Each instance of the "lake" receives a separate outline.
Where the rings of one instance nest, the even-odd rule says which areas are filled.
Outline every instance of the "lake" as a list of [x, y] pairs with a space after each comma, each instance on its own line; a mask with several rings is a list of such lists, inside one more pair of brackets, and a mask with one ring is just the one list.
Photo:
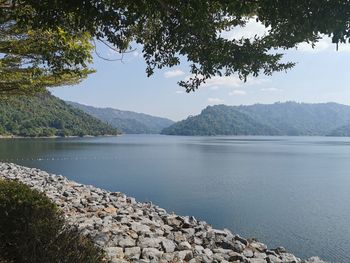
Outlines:
[[229, 136], [207, 137], [187, 137], [152, 135], [125, 135], [118, 137], [81, 138], [55, 139], [0, 139], [0, 161], [11, 162], [31, 167], [36, 167], [53, 173], [60, 174], [79, 182], [93, 185], [113, 191], [120, 191], [134, 197], [139, 201], [151, 201], [168, 210], [183, 215], [193, 215], [198, 219], [205, 220], [217, 228], [227, 228], [245, 237], [255, 237], [270, 247], [283, 246], [296, 255], [303, 258], [317, 255], [326, 260], [337, 263], [350, 263], [350, 138], [312, 137], [233, 137]]

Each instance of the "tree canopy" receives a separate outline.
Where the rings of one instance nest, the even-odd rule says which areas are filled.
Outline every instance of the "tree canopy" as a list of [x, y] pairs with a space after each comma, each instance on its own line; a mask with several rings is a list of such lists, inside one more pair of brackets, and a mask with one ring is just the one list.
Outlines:
[[73, 84], [78, 82], [92, 72], [88, 67], [87, 63], [91, 61], [91, 52], [92, 46], [90, 42], [90, 35], [85, 32], [72, 35], [68, 33], [59, 27], [43, 29], [37, 28], [35, 29], [25, 25], [21, 26], [13, 19], [9, 19], [4, 16], [0, 15], [0, 54], [4, 54], [0, 59], [0, 95], [23, 94], [31, 94], [43, 91], [48, 87], [55, 86]]
[[[346, 0], [245, 0], [216, 0], [212, 1], [192, 0], [160, 0], [154, 1], [104, 0], [71, 1], [67, 0], [0, 0], [0, 11], [1, 27], [13, 23], [23, 31], [46, 32], [60, 38], [62, 31], [74, 43], [81, 41], [87, 45], [86, 35], [98, 40], [122, 53], [130, 51], [135, 43], [142, 45], [143, 56], [147, 64], [146, 72], [149, 77], [157, 69], [178, 65], [182, 57], [186, 58], [190, 65], [191, 78], [179, 82], [188, 92], [193, 91], [208, 79], [214, 76], [231, 75], [236, 74], [244, 81], [249, 75], [268, 74], [289, 69], [295, 64], [282, 61], [283, 50], [295, 47], [298, 43], [307, 42], [313, 44], [319, 40], [322, 35], [329, 35], [334, 43], [348, 42], [350, 35], [350, 2]], [[39, 58], [52, 72], [73, 68], [86, 69], [86, 61], [90, 59], [86, 52], [89, 48], [83, 49], [84, 56], [74, 56], [80, 52], [64, 42], [49, 55]], [[252, 17], [268, 28], [268, 34], [251, 38], [227, 39], [222, 36], [221, 32], [234, 30], [245, 25]], [[67, 51], [63, 57], [55, 57], [62, 50]], [[2, 48], [1, 53], [7, 54]]]

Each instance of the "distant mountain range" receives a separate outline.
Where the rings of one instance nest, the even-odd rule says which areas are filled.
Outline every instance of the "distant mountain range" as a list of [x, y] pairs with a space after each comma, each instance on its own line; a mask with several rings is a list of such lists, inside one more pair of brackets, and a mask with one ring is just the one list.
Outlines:
[[116, 135], [121, 132], [137, 134], [144, 133], [160, 133], [170, 135], [271, 135], [306, 136], [350, 136], [350, 106], [333, 103], [327, 103], [311, 104], [291, 102], [270, 104], [258, 104], [247, 106], [229, 106], [223, 105], [209, 106], [196, 116], [191, 116], [186, 119], [176, 123], [168, 119], [129, 111], [123, 111], [111, 108], [98, 108], [73, 102], [65, 102], [48, 93], [35, 96], [24, 96], [4, 98], [0, 101], [0, 136], [6, 136], [11, 135], [27, 137], [50, 136]]
[[119, 133], [116, 129], [89, 115], [78, 109], [72, 107], [63, 101], [47, 92], [36, 96], [12, 96], [0, 99], [0, 136], [7, 136], [39, 137], [48, 136], [73, 136], [96, 135], [115, 135]]
[[79, 109], [92, 116], [102, 121], [107, 123], [116, 128], [124, 133], [131, 134], [158, 134], [165, 128], [175, 123], [172, 120], [164, 118], [152, 116], [146, 114], [120, 110], [111, 108], [99, 108], [85, 105], [74, 102], [67, 101], [67, 103], [74, 107]]
[[313, 104], [290, 102], [285, 103], [265, 104], [257, 104], [249, 106], [229, 106], [223, 105], [209, 106], [202, 111], [199, 115], [189, 117], [162, 130], [161, 134], [174, 135], [278, 135], [301, 136], [350, 136], [350, 106], [343, 105], [335, 103], [325, 103]]

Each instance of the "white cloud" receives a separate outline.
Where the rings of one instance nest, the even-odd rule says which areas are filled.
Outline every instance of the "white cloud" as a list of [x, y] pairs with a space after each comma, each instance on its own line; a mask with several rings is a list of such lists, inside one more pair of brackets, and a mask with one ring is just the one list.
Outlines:
[[183, 94], [186, 93], [182, 90], [178, 90], [174, 93], [179, 94]]
[[332, 44], [330, 38], [326, 37], [324, 38], [323, 38], [318, 42], [315, 44], [314, 49], [310, 43], [305, 43], [307, 42], [302, 43], [297, 46], [297, 50], [303, 52], [308, 52], [317, 53], [329, 49]]
[[246, 85], [261, 85], [267, 82], [270, 82], [270, 80], [265, 78], [259, 78], [251, 77], [253, 78], [248, 78], [246, 82], [240, 79], [236, 76], [215, 76], [210, 79], [206, 80], [206, 82], [201, 86], [204, 87], [208, 87], [213, 90], [217, 90], [220, 87], [239, 88]]
[[164, 72], [164, 77], [167, 78], [171, 78], [181, 76], [185, 74], [181, 69], [174, 69], [172, 70], [171, 70]]
[[260, 90], [265, 92], [269, 92], [282, 91], [282, 89], [280, 89], [271, 87], [269, 88], [261, 88]]
[[[302, 43], [297, 46], [297, 50], [302, 52], [317, 53], [324, 51], [336, 51], [336, 44], [332, 43], [331, 37], [325, 36], [322, 38], [316, 43], [313, 49], [312, 46], [310, 43], [305, 43], [307, 42]], [[338, 52], [350, 52], [350, 45], [349, 43], [343, 44], [345, 43], [340, 43], [338, 46]]]
[[222, 33], [221, 36], [225, 38], [230, 40], [235, 39], [239, 39], [243, 37], [246, 38], [253, 38], [256, 36], [260, 37], [264, 35], [267, 35], [268, 33], [269, 28], [267, 28], [262, 24], [260, 22], [256, 22], [256, 18], [250, 18], [247, 23], [245, 27], [236, 27], [228, 31]]
[[246, 83], [248, 85], [262, 85], [262, 84], [271, 82], [271, 80], [266, 78], [259, 78], [255, 77], [253, 78], [249, 78]]
[[233, 96], [243, 96], [247, 94], [247, 92], [243, 90], [234, 90], [228, 93], [230, 94], [228, 95]]
[[350, 52], [350, 44], [348, 43], [346, 44], [339, 44], [338, 48], [338, 52]]
[[224, 100], [217, 98], [208, 98], [208, 102], [211, 104], [220, 104], [224, 103]]
[[240, 86], [242, 82], [238, 77], [232, 76], [221, 76], [223, 77], [217, 76], [215, 76], [210, 79], [206, 80], [207, 81], [203, 84], [201, 85], [204, 87], [216, 87], [223, 86], [234, 87], [238, 87]]

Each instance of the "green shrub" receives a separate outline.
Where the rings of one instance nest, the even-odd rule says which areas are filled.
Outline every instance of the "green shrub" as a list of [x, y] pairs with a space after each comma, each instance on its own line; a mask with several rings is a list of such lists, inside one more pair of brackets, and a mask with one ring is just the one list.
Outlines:
[[101, 249], [97, 248], [89, 239], [83, 236], [74, 228], [67, 225], [62, 214], [55, 205], [44, 194], [32, 189], [25, 185], [14, 181], [0, 180], [0, 263], [2, 258], [6, 262], [32, 263], [65, 262], [81, 262], [92, 263], [103, 262], [104, 255]]

